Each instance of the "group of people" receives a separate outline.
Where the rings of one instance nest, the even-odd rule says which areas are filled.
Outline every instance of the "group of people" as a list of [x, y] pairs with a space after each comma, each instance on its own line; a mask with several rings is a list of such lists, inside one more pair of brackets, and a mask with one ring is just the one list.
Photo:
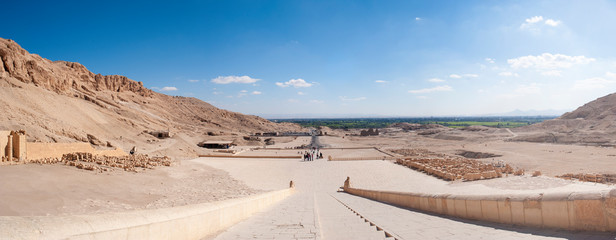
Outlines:
[[320, 152], [318, 148], [314, 147], [304, 153], [303, 156], [303, 161], [313, 161], [316, 156], [317, 159], [322, 158], [323, 158], [323, 156], [322, 152]]

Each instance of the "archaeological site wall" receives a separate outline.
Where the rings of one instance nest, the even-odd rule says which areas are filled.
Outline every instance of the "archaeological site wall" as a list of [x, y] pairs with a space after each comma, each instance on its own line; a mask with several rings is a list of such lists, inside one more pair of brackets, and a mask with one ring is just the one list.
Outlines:
[[58, 158], [61, 158], [63, 154], [78, 152], [90, 153], [95, 155], [118, 156], [123, 156], [127, 155], [124, 151], [118, 148], [114, 150], [98, 150], [93, 147], [88, 143], [82, 143], [84, 142], [76, 143], [40, 143], [27, 143], [27, 153], [28, 159]]
[[22, 130], [18, 131], [0, 131], [0, 158], [1, 162], [12, 162], [16, 161], [24, 163], [30, 160], [49, 158], [61, 158], [63, 154], [78, 152], [90, 153], [95, 155], [118, 156], [123, 156], [127, 155], [123, 150], [118, 148], [111, 150], [97, 150], [88, 143], [81, 142], [75, 143], [40, 143], [26, 142], [26, 133]]
[[25, 131], [21, 130], [19, 131], [0, 131], [0, 158], [2, 162], [11, 160], [15, 159], [21, 161], [25, 160], [27, 157], [27, 151]]
[[294, 193], [294, 188], [290, 188], [247, 197], [216, 202], [190, 205], [169, 208], [115, 213], [68, 216], [0, 216], [0, 236], [10, 239], [189, 239], [203, 239], [227, 228], [263, 209], [284, 199]]
[[428, 212], [474, 220], [526, 226], [573, 230], [596, 231], [616, 231], [616, 189], [608, 192], [541, 194], [534, 194], [503, 196], [469, 196], [444, 194], [436, 195], [370, 190], [351, 188], [348, 179], [344, 186], [344, 191], [351, 194], [405, 208], [415, 209]]

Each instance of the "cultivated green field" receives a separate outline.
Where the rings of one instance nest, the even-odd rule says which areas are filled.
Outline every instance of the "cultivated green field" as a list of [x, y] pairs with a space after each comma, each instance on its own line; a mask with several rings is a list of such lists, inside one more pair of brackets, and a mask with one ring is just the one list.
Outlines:
[[321, 119], [270, 119], [276, 122], [288, 122], [297, 123], [304, 127], [315, 127], [324, 126], [336, 129], [371, 128], [385, 128], [392, 124], [403, 122], [423, 124], [437, 124], [453, 128], [461, 128], [475, 125], [499, 128], [512, 128], [529, 125], [551, 119], [556, 118], [556, 116], [543, 116], [531, 117], [526, 116], [522, 117], [443, 117], [421, 118], [333, 118], [329, 119], [325, 118]]

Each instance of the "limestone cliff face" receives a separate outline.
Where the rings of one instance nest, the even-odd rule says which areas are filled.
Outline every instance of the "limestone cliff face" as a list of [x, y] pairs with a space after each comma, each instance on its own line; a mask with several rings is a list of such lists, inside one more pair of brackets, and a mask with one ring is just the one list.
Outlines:
[[[0, 130], [25, 129], [29, 141], [56, 142], [68, 142], [73, 141], [90, 142], [95, 145], [109, 145], [118, 146], [127, 151], [137, 145], [144, 150], [165, 154], [172, 153], [178, 149], [189, 156], [199, 150], [190, 150], [199, 142], [205, 140], [208, 135], [234, 139], [253, 132], [280, 131], [301, 131], [299, 125], [274, 123], [260, 117], [241, 114], [217, 108], [196, 98], [171, 96], [155, 92], [143, 86], [143, 83], [132, 80], [124, 76], [94, 74], [81, 64], [75, 62], [53, 61], [29, 53], [13, 41], [0, 38]], [[169, 131], [178, 135], [165, 143], [146, 133], [156, 130]], [[99, 140], [92, 143], [94, 138]]]
[[513, 139], [515, 140], [522, 141], [541, 142], [594, 145], [612, 146], [616, 146], [616, 92], [587, 103], [573, 111], [563, 114], [561, 117], [524, 127], [516, 128], [517, 132], [540, 132], [529, 136], [520, 136]]
[[131, 80], [124, 76], [114, 75], [110, 75], [104, 76], [100, 74], [95, 74], [91, 72], [84, 66], [75, 62], [58, 61], [52, 62], [37, 55], [29, 53], [15, 42], [9, 39], [4, 39], [0, 38], [0, 74], [5, 74], [26, 83], [31, 83], [35, 85], [57, 93], [69, 95], [72, 94], [72, 90], [83, 91], [101, 91], [106, 90], [118, 92], [131, 91], [145, 97], [150, 97], [153, 92], [142, 85], [144, 83]]

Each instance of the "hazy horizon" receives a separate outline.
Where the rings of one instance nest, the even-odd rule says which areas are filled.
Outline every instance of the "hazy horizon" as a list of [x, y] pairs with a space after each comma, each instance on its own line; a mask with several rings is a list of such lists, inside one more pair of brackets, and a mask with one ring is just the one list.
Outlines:
[[373, 116], [473, 116], [521, 111], [570, 111], [590, 101], [616, 91], [616, 60], [612, 53], [616, 50], [612, 40], [616, 31], [616, 2], [604, 1], [385, 1], [184, 1], [171, 3], [157, 2], [108, 2], [104, 4], [75, 1], [38, 3], [11, 1], [3, 5], [6, 19], [22, 19], [24, 11], [28, 13], [28, 21], [13, 21], [0, 31], [0, 37], [13, 39], [28, 51], [49, 59], [79, 62], [95, 73], [124, 75], [162, 93], [173, 95], [195, 97], [224, 109], [259, 116], [291, 115], [302, 116], [368, 115]]

